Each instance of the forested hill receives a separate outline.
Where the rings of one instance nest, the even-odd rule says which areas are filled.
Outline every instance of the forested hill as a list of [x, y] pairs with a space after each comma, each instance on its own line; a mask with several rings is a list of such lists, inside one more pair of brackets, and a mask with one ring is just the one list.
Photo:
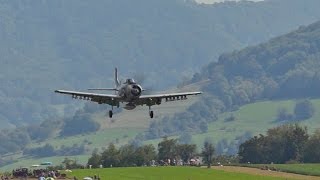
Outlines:
[[232, 100], [231, 104], [240, 104], [252, 102], [258, 99], [301, 98], [320, 97], [320, 21], [306, 27], [301, 27], [296, 31], [273, 39], [266, 43], [251, 47], [246, 48], [240, 51], [224, 54], [220, 56], [218, 62], [213, 62], [205, 68], [205, 72], [202, 78], [209, 78], [213, 82], [205, 88], [210, 92], [229, 99], [227, 94], [238, 98]]
[[[4, 128], [12, 124], [36, 122], [46, 119], [52, 119], [57, 115], [63, 115], [63, 108], [61, 98], [52, 93], [55, 88], [82, 89], [89, 87], [103, 87], [112, 85], [112, 68], [117, 65], [124, 76], [131, 75], [141, 72], [148, 76], [146, 83], [162, 88], [176, 84], [183, 76], [187, 76], [217, 57], [220, 53], [264, 41], [272, 37], [286, 32], [301, 25], [313, 22], [320, 17], [320, 1], [316, 0], [303, 1], [299, 0], [289, 0], [269, 1], [256, 3], [248, 2], [231, 2], [212, 5], [200, 5], [189, 1], [177, 0], [97, 0], [93, 1], [81, 0], [23, 0], [0, 1], [0, 72], [0, 106], [0, 127]], [[71, 106], [64, 109], [70, 112]]]
[[219, 113], [235, 110], [245, 104], [252, 103], [257, 101], [268, 100], [293, 99], [320, 98], [320, 21], [308, 26], [302, 26], [297, 30], [290, 33], [273, 39], [265, 43], [256, 46], [248, 47], [242, 50], [229, 53], [222, 54], [216, 62], [213, 62], [204, 68], [201, 74], [195, 74], [193, 80], [195, 82], [207, 80], [203, 88], [204, 92], [203, 99], [190, 107], [186, 113], [177, 114], [171, 120], [165, 119], [160, 122], [153, 122], [151, 125], [146, 137], [147, 139], [161, 137], [165, 135], [171, 135], [190, 130], [206, 132], [207, 123], [217, 120]]

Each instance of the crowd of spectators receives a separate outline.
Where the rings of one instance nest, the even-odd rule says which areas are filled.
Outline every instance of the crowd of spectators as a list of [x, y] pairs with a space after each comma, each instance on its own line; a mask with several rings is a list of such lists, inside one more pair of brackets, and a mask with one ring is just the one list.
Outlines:
[[[54, 178], [61, 177], [65, 174], [60, 174], [60, 172], [56, 170], [54, 171], [46, 169], [38, 169], [30, 170], [27, 168], [18, 168], [20, 169], [16, 169], [12, 170], [12, 177], [14, 178], [27, 179], [29, 177], [37, 178], [41, 179], [41, 177], [46, 178], [50, 177]], [[6, 180], [4, 176], [1, 176], [1, 180]]]
[[26, 179], [27, 177], [33, 175], [29, 172], [28, 168], [18, 168], [20, 169], [16, 169], [12, 170], [12, 176], [16, 178], [22, 178]]

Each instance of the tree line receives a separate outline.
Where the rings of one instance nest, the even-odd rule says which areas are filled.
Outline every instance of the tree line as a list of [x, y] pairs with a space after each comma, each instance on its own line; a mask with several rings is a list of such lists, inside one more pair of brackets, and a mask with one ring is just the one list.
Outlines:
[[98, 154], [98, 150], [94, 151], [88, 161], [88, 165], [92, 165], [92, 167], [97, 168], [101, 165], [104, 167], [116, 167], [139, 166], [148, 166], [152, 165], [152, 161], [156, 162], [156, 165], [178, 165], [177, 161], [182, 159], [183, 165], [190, 164], [190, 159], [198, 156], [202, 158], [201, 165], [205, 164], [209, 167], [213, 164], [247, 163], [261, 164], [278, 163], [276, 164], [289, 163], [320, 163], [320, 130], [316, 130], [312, 135], [309, 134], [306, 127], [301, 126], [297, 124], [286, 124], [268, 130], [265, 136], [261, 134], [245, 141], [240, 144], [237, 155], [231, 155], [217, 154], [214, 145], [209, 141], [205, 141], [200, 153], [197, 150], [197, 146], [194, 144], [179, 144], [177, 139], [171, 139], [165, 138], [158, 144], [157, 149], [151, 144], [146, 145], [136, 146], [133, 144], [128, 144], [118, 148], [112, 143], [102, 152]]
[[316, 130], [312, 135], [309, 134], [306, 127], [299, 126], [298, 124], [291, 124], [289, 125], [283, 125], [275, 128], [269, 129], [265, 135], [261, 134], [250, 139], [240, 145], [238, 154], [240, 159], [240, 163], [257, 163], [261, 164], [268, 163], [275, 163], [279, 164], [284, 163], [320, 163], [320, 130]]
[[118, 148], [111, 142], [109, 145], [103, 152], [99, 153], [98, 150], [93, 151], [92, 156], [88, 159], [88, 164], [95, 168], [97, 168], [101, 166], [106, 167], [117, 167], [140, 166], [163, 165], [190, 165], [190, 160], [198, 156], [202, 156], [205, 162], [210, 166], [212, 162], [214, 151], [213, 143], [206, 141], [203, 146], [201, 153], [197, 153], [197, 146], [194, 144], [179, 144], [177, 139], [169, 139], [165, 137], [160, 143], [158, 143], [157, 149], [151, 144], [136, 146], [133, 144], [128, 144]]

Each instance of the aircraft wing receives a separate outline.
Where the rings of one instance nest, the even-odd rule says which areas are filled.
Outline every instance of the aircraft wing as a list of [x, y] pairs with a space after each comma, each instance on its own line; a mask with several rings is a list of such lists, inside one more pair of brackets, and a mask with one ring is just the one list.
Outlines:
[[137, 105], [142, 105], [146, 104], [146, 105], [150, 106], [158, 104], [158, 105], [161, 104], [163, 98], [166, 102], [169, 101], [183, 100], [187, 99], [187, 96], [194, 95], [202, 94], [202, 92], [198, 91], [200, 92], [191, 92], [173, 93], [162, 94], [146, 95], [141, 95], [137, 103]]
[[114, 106], [120, 105], [119, 104], [119, 100], [120, 102], [121, 97], [117, 95], [108, 94], [92, 93], [75, 91], [59, 90], [55, 90], [56, 93], [67, 94], [67, 95], [71, 95], [73, 98], [78, 99], [88, 100], [96, 102], [100, 104], [108, 104]]

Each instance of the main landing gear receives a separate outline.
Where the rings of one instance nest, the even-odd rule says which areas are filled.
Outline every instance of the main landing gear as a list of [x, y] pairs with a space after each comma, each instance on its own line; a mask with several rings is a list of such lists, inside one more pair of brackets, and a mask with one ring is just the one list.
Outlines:
[[111, 110], [109, 110], [109, 118], [112, 118], [113, 114], [113, 111]]
[[149, 114], [150, 118], [153, 118], [154, 117], [154, 113], [151, 109], [151, 106], [149, 106]]
[[113, 114], [113, 107], [112, 105], [112, 110], [109, 110], [109, 118], [112, 118]]

